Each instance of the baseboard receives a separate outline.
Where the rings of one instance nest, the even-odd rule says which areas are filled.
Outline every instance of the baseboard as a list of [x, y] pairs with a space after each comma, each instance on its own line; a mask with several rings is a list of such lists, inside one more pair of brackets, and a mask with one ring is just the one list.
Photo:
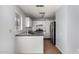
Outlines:
[[64, 54], [65, 53], [61, 50], [63, 49], [60, 49], [56, 44], [55, 47], [62, 53], [60, 54]]

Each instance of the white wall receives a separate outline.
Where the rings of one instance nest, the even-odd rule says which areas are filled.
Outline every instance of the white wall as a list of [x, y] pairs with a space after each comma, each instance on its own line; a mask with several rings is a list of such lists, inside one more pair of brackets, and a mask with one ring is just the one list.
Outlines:
[[68, 37], [68, 42], [69, 48], [68, 46], [69, 50], [68, 48], [68, 53], [79, 53], [79, 5], [75, 5], [75, 7], [73, 4], [72, 6], [68, 6], [68, 35], [67, 33]]
[[62, 53], [74, 53], [72, 54], [77, 53], [79, 53], [79, 6], [62, 6], [58, 11], [57, 9], [56, 16], [56, 35], [57, 33], [56, 38], [56, 44], [57, 42], [56, 46], [60, 49], [61, 52], [62, 50]]
[[44, 38], [50, 38], [50, 23], [54, 21], [55, 20], [49, 20], [39, 19], [35, 21], [33, 21], [33, 30], [35, 31], [37, 29], [36, 25], [38, 25], [42, 24], [43, 26], [44, 31], [45, 30], [44, 34]]
[[11, 5], [7, 6], [8, 5], [4, 6], [6, 5], [0, 5], [0, 53], [15, 53], [15, 37], [14, 36], [15, 32], [15, 28], [14, 17], [15, 17], [14, 10], [14, 6], [9, 6]]
[[[15, 23], [15, 11], [16, 9], [18, 13], [19, 11], [19, 13], [22, 17], [23, 21], [25, 18], [25, 16], [21, 10], [15, 6], [9, 5], [2, 5], [4, 6], [0, 6], [0, 53], [15, 53], [15, 38], [16, 30], [15, 26], [16, 28]], [[23, 23], [23, 25], [24, 25], [24, 24]]]
[[66, 42], [67, 38], [67, 9], [66, 8], [68, 7], [65, 6], [63, 6], [57, 10], [56, 13], [56, 45], [58, 48], [62, 53], [66, 53], [67, 48], [66, 50], [67, 43], [66, 45], [67, 41]]

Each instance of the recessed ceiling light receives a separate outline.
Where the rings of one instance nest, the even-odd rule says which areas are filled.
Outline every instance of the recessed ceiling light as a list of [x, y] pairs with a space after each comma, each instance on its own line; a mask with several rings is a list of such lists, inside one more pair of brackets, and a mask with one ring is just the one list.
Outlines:
[[36, 7], [44, 7], [44, 5], [36, 5]]

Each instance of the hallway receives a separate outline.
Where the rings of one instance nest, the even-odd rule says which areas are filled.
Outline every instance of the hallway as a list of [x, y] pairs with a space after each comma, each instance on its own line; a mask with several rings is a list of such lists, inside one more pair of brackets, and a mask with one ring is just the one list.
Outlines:
[[44, 40], [44, 54], [61, 54], [61, 52], [53, 45], [52, 44], [50, 40]]

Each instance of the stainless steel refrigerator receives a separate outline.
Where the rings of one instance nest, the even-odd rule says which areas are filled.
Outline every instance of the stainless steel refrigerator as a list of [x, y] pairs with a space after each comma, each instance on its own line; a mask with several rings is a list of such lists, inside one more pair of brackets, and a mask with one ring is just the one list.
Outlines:
[[50, 35], [52, 44], [56, 45], [56, 22], [55, 21], [51, 23], [50, 26]]

